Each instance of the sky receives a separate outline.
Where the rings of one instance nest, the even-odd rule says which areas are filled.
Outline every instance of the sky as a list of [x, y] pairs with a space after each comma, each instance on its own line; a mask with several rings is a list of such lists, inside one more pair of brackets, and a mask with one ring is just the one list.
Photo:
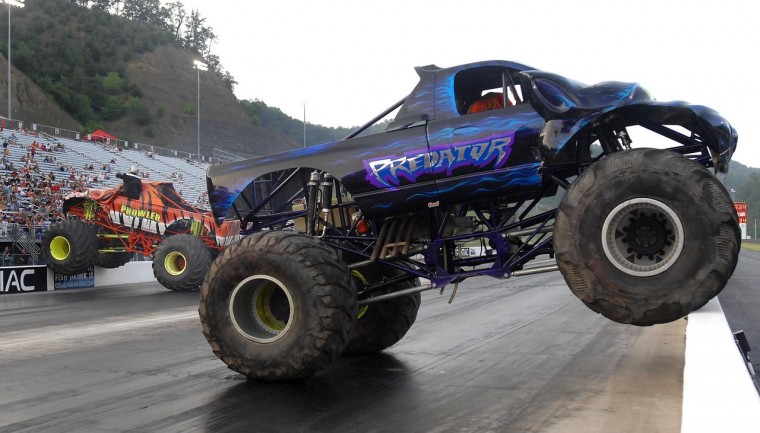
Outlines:
[[[217, 36], [211, 49], [238, 83], [234, 91], [238, 99], [259, 99], [295, 118], [306, 121], [327, 126], [354, 126], [363, 124], [408, 94], [418, 81], [413, 67], [431, 64], [444, 67], [485, 60], [511, 60], [590, 84], [605, 81], [638, 82], [660, 101], [681, 100], [717, 109], [739, 132], [739, 143], [734, 159], [746, 165], [760, 168], [760, 133], [755, 126], [756, 107], [760, 97], [760, 78], [756, 67], [760, 45], [755, 2], [743, 0], [642, 0], [635, 2], [609, 0], [453, 1], [380, 0], [371, 2], [352, 0], [290, 1], [182, 0], [187, 10], [197, 9]], [[634, 146], [647, 147], [634, 138]]]

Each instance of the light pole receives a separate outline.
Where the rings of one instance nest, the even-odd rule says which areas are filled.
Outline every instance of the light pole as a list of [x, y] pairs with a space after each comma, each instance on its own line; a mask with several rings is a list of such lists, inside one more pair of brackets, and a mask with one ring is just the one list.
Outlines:
[[197, 69], [197, 104], [196, 108], [197, 114], [197, 155], [198, 163], [201, 164], [200, 145], [200, 81], [199, 79], [200, 75], [200, 71], [207, 71], [208, 65], [198, 60], [195, 59], [193, 68]]
[[9, 123], [12, 118], [12, 98], [11, 75], [11, 6], [24, 7], [24, 0], [0, 0], [2, 2], [8, 4], [8, 49], [7, 53], [8, 73], [8, 98], [7, 102], [8, 118]]
[[735, 202], [735, 194], [736, 190], [732, 188], [730, 191], [732, 195], [732, 201]]

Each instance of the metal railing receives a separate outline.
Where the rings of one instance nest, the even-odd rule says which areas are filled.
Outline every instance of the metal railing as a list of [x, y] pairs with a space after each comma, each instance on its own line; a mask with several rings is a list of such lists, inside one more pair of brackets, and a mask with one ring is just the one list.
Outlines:
[[41, 250], [40, 243], [45, 232], [49, 226], [49, 223], [29, 227], [25, 225], [16, 223], [0, 223], [0, 241], [8, 247], [7, 251], [0, 249], [0, 266], [44, 264], [41, 254]]
[[222, 149], [214, 148], [212, 153], [213, 157], [213, 162], [233, 162], [240, 161], [252, 158], [253, 156], [249, 154], [245, 154], [236, 152], [227, 151]]
[[[174, 157], [183, 158], [192, 160], [196, 160], [196, 155], [193, 153], [160, 147], [160, 146], [151, 145], [137, 142], [133, 142], [133, 148], [137, 150], [148, 152], [152, 152], [156, 155]], [[207, 158], [201, 155], [201, 160], [205, 162]]]
[[80, 132], [51, 126], [44, 125], [33, 123], [31, 130], [37, 132], [42, 133], [52, 137], [59, 137], [77, 141], [81, 140]]
[[[130, 148], [146, 152], [151, 152], [157, 155], [181, 158], [189, 160], [196, 160], [197, 156], [193, 153], [137, 142], [131, 142], [127, 140], [111, 139], [106, 138], [102, 140], [96, 140], [110, 146], [127, 149]], [[31, 129], [34, 133], [41, 134], [47, 138], [52, 139], [59, 137], [71, 140], [78, 141], [86, 140], [87, 136], [78, 131], [70, 130], [63, 128], [35, 123], [31, 123]], [[211, 157], [207, 156], [201, 155], [201, 161], [211, 163], [239, 161], [252, 158], [254, 155], [213, 148]], [[23, 122], [16, 119], [8, 119], [0, 116], [0, 126], [5, 128], [18, 129], [23, 128]]]

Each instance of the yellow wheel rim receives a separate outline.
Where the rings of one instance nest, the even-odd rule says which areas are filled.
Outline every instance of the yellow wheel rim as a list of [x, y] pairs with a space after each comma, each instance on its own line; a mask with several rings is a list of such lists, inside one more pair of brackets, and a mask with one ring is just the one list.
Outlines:
[[266, 329], [267, 329], [275, 335], [285, 329], [286, 323], [285, 321], [277, 318], [272, 310], [273, 305], [272, 302], [273, 295], [281, 289], [274, 283], [270, 283], [256, 290], [255, 295], [254, 304], [256, 312], [256, 320]]
[[236, 330], [245, 338], [252, 341], [265, 344], [274, 342], [286, 336], [296, 317], [296, 308], [293, 297], [287, 287], [279, 279], [266, 275], [253, 275], [240, 282], [232, 291], [229, 301], [229, 315]]
[[[366, 286], [369, 285], [368, 281], [359, 271], [355, 270], [351, 271], [351, 275], [357, 279], [363, 284]], [[364, 305], [359, 308], [357, 319], [360, 319], [365, 314], [369, 307], [369, 305]]]
[[61, 261], [66, 260], [69, 256], [71, 251], [71, 247], [69, 242], [66, 237], [62, 236], [57, 236], [52, 239], [49, 247], [49, 251], [52, 257], [56, 260]]
[[164, 261], [164, 266], [166, 270], [170, 275], [175, 276], [181, 275], [185, 270], [187, 265], [186, 258], [182, 253], [176, 252], [170, 252], [166, 257]]

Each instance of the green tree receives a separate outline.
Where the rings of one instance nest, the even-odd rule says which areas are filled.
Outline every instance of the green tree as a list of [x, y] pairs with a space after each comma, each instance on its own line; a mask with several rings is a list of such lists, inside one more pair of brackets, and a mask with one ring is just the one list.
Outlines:
[[98, 129], [104, 129], [104, 127], [102, 123], [98, 121], [92, 120], [88, 120], [90, 121], [87, 121], [84, 128], [82, 132], [84, 135], [89, 134]]
[[37, 55], [30, 45], [25, 41], [21, 41], [18, 45], [13, 48], [12, 56], [12, 61], [14, 66], [22, 70], [37, 69], [38, 65]]
[[126, 110], [133, 119], [135, 123], [141, 126], [146, 126], [151, 122], [151, 118], [150, 111], [148, 106], [144, 104], [142, 100], [138, 98], [132, 97], [126, 102], [125, 106]]
[[166, 8], [168, 11], [168, 15], [169, 29], [173, 34], [175, 38], [179, 41], [180, 39], [180, 33], [184, 23], [186, 15], [186, 11], [182, 2], [180, 1], [175, 1], [167, 3]]
[[222, 79], [225, 85], [230, 91], [234, 91], [234, 87], [238, 83], [230, 73], [226, 71], [224, 71], [222, 75]]
[[210, 45], [210, 41], [216, 38], [211, 27], [206, 27], [205, 24], [206, 19], [201, 16], [198, 10], [192, 10], [186, 24], [183, 40], [183, 47], [201, 54], [206, 53]]
[[102, 109], [102, 117], [106, 120], [113, 120], [117, 119], [123, 115], [125, 111], [125, 105], [123, 101], [118, 97], [114, 96], [109, 96], [106, 100], [104, 105]]
[[122, 92], [124, 86], [123, 81], [119, 73], [115, 72], [109, 72], [107, 76], [103, 79], [103, 86], [106, 91], [111, 94], [118, 94]]
[[108, 10], [117, 3], [118, 2], [116, 2], [112, 0], [92, 0], [90, 1], [91, 5], [91, 8], [95, 10], [106, 11]]
[[76, 118], [81, 119], [91, 119], [95, 118], [90, 97], [84, 94], [78, 94], [70, 96], [70, 110]]
[[134, 21], [153, 24], [157, 27], [167, 29], [167, 22], [169, 15], [169, 10], [161, 5], [161, 0], [124, 0], [123, 3], [122, 15], [127, 18]]

